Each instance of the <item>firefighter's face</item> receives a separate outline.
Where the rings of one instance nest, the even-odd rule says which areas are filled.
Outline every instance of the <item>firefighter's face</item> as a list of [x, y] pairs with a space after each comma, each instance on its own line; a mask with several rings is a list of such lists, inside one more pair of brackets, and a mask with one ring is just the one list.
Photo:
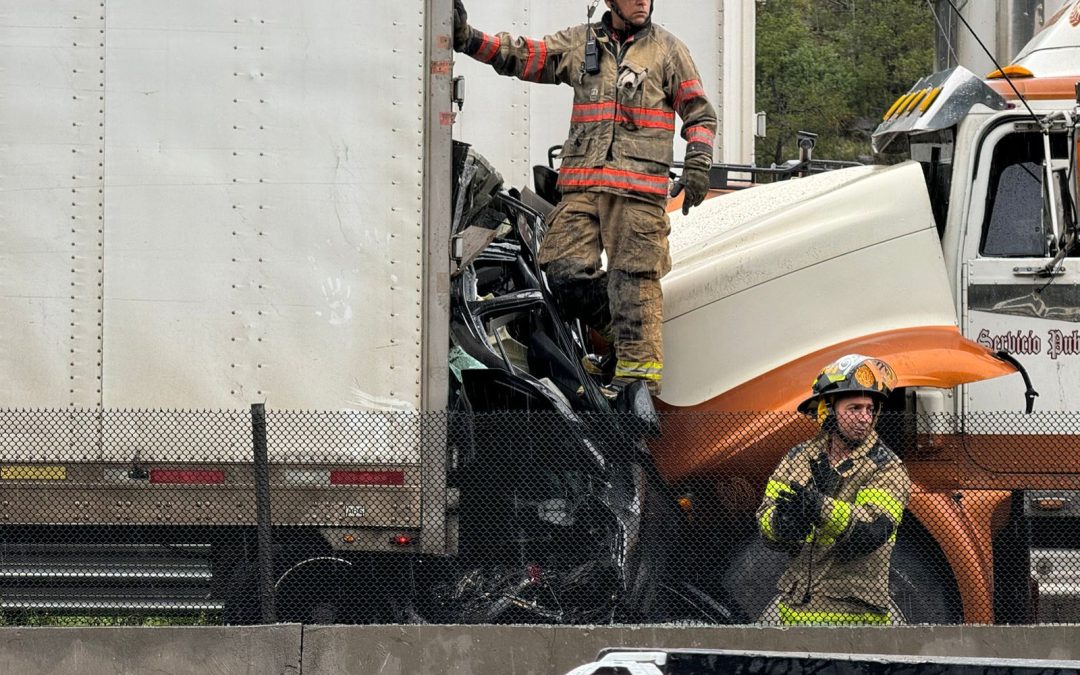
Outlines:
[[613, 12], [613, 22], [616, 28], [623, 28], [619, 24], [623, 23], [619, 14], [626, 18], [627, 21], [635, 26], [642, 26], [647, 22], [651, 13], [652, 5], [653, 0], [606, 0], [609, 7], [617, 6], [619, 12]]
[[852, 441], [860, 442], [868, 436], [873, 428], [876, 410], [876, 401], [868, 395], [853, 395], [838, 399], [834, 404], [834, 407], [838, 429], [843, 436]]

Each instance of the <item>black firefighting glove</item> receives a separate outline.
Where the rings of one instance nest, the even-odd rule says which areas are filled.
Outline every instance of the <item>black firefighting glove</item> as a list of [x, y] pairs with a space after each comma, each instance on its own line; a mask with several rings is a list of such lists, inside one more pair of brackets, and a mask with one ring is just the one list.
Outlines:
[[775, 499], [775, 509], [773, 517], [774, 529], [776, 535], [780, 540], [788, 542], [802, 542], [811, 530], [811, 523], [804, 517], [802, 505], [793, 492], [787, 491], [782, 491]]
[[695, 153], [686, 157], [681, 177], [675, 184], [671, 192], [671, 197], [675, 197], [685, 190], [684, 200], [682, 206], [682, 215], [688, 215], [690, 208], [700, 205], [704, 200], [710, 187], [709, 176], [709, 170], [711, 166], [711, 158], [703, 153]]
[[472, 34], [472, 30], [468, 23], [468, 16], [462, 0], [454, 0], [453, 23], [453, 49], [458, 52], [463, 52]]
[[824, 495], [834, 496], [841, 480], [841, 476], [830, 464], [828, 457], [825, 453], [821, 453], [809, 463], [814, 486]]
[[814, 488], [804, 486], [798, 483], [792, 483], [791, 488], [794, 493], [794, 497], [799, 503], [801, 508], [802, 516], [809, 525], [815, 526], [820, 523], [822, 509], [824, 501], [824, 497], [821, 492]]

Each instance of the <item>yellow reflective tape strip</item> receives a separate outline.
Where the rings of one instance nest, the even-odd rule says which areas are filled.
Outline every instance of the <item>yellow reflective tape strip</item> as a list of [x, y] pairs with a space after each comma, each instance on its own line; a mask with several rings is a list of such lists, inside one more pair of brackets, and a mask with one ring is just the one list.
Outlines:
[[66, 467], [60, 466], [37, 466], [18, 465], [14, 466], [6, 466], [0, 467], [0, 480], [66, 480]]
[[772, 516], [775, 510], [775, 506], [769, 506], [759, 519], [759, 526], [763, 534], [764, 534], [769, 538], [775, 540], [776, 536], [772, 528]]
[[768, 498], [775, 499], [779, 496], [781, 492], [793, 492], [788, 484], [779, 481], [769, 480], [766, 487], [765, 496]]
[[904, 508], [903, 504], [885, 490], [869, 488], [858, 491], [856, 496], [855, 505], [873, 504], [881, 508], [898, 524], [900, 523]]
[[660, 380], [663, 369], [662, 363], [656, 362], [637, 362], [618, 360], [616, 366], [616, 376], [627, 377], [632, 377], [641, 379]]
[[940, 94], [942, 90], [942, 87], [936, 87], [927, 95], [919, 105], [919, 109], [920, 113], [926, 112]]
[[889, 623], [889, 613], [881, 614], [872, 612], [856, 613], [844, 613], [813, 611], [797, 611], [780, 602], [778, 608], [782, 623], [790, 625], [803, 624], [862, 624], [881, 625]]
[[850, 521], [851, 511], [851, 505], [845, 501], [834, 499], [832, 508], [826, 521], [822, 526], [823, 539], [832, 541], [846, 530]]

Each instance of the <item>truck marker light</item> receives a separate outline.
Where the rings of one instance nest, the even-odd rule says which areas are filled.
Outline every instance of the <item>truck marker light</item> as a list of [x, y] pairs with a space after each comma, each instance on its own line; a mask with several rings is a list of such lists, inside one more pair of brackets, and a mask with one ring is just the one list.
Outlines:
[[902, 115], [910, 99], [914, 96], [916, 92], [910, 92], [899, 99], [897, 107], [889, 119], [895, 119], [901, 115]]
[[1003, 79], [1007, 76], [1010, 78], [1029, 78], [1035, 76], [1033, 72], [1023, 66], [1015, 65], [1009, 65], [1001, 69], [995, 70], [988, 74], [985, 79]]
[[401, 547], [407, 547], [411, 546], [413, 542], [412, 537], [405, 535], [399, 535], [391, 538], [390, 541], [391, 544]]
[[163, 469], [150, 469], [149, 481], [152, 484], [225, 484], [224, 472], [220, 470], [185, 470]]
[[1039, 510], [1046, 511], [1058, 511], [1063, 509], [1069, 501], [1067, 499], [1063, 498], [1046, 497], [1035, 500], [1035, 505]]
[[900, 103], [905, 97], [907, 95], [904, 95], [897, 98], [889, 108], [883, 116], [883, 122], [889, 119], [897, 109], [899, 107]]
[[13, 466], [6, 466], [0, 467], [0, 480], [38, 480], [61, 481], [66, 480], [66, 467], [60, 466], [38, 466], [17, 465]]
[[920, 114], [926, 112], [942, 91], [942, 87], [939, 86], [930, 91], [930, 92], [922, 101], [919, 105]]
[[920, 101], [930, 92], [930, 88], [925, 88], [915, 93], [915, 94], [908, 103], [904, 111], [904, 114], [908, 114], [912, 112]]
[[331, 470], [330, 475], [330, 485], [404, 485], [404, 471], [357, 471]]

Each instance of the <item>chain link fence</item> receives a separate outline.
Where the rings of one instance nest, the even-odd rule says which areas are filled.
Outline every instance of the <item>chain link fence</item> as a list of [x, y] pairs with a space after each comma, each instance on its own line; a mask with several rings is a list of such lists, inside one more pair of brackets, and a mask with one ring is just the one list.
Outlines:
[[849, 429], [831, 439], [812, 419], [793, 413], [663, 413], [658, 417], [513, 411], [494, 413], [253, 411], [11, 410], [0, 412], [0, 610], [7, 625], [74, 622], [253, 623], [268, 621], [398, 623], [679, 623], [702, 624], [811, 623], [1040, 623], [1080, 621], [1080, 458], [1076, 414], [879, 415], [877, 430]]

